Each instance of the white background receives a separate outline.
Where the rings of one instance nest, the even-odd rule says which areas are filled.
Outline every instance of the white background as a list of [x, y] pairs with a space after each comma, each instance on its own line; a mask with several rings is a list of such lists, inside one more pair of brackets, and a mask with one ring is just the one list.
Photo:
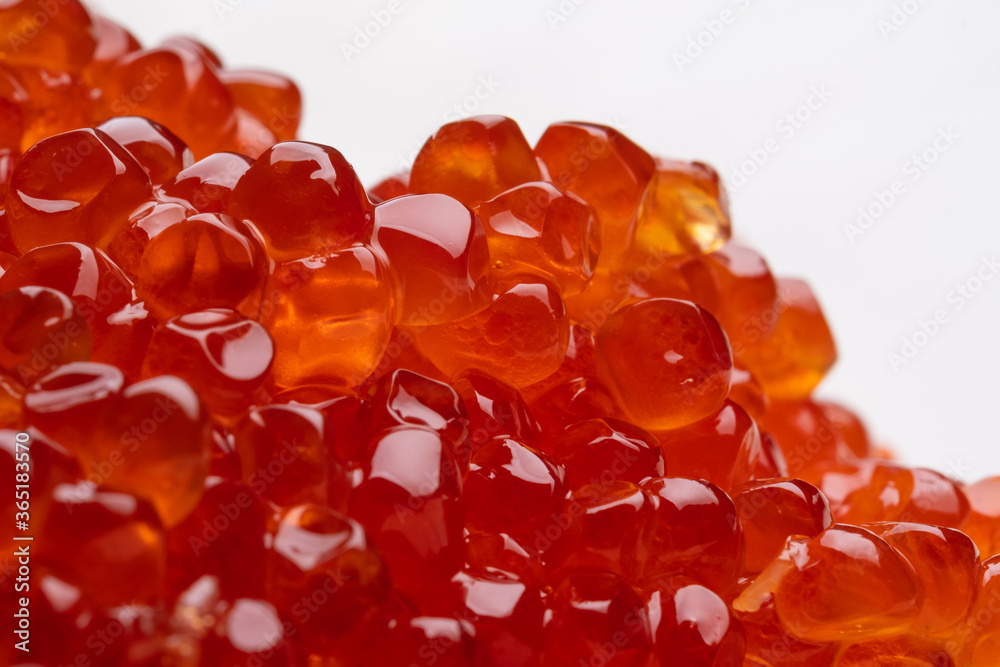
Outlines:
[[[509, 0], [505, 1], [399, 0], [390, 22], [358, 53], [343, 53], [375, 11], [387, 15], [388, 0], [362, 2], [289, 0], [101, 0], [90, 5], [123, 22], [147, 45], [182, 32], [211, 44], [229, 66], [262, 66], [292, 75], [303, 88], [307, 111], [301, 137], [339, 147], [369, 184], [402, 167], [457, 104], [477, 113], [499, 113], [515, 117], [533, 143], [550, 121], [573, 119], [613, 123], [654, 154], [712, 162], [731, 185], [736, 234], [766, 256], [776, 274], [808, 277], [824, 305], [838, 340], [841, 359], [820, 394], [847, 402], [864, 416], [878, 441], [894, 448], [907, 462], [933, 467], [965, 481], [999, 473], [1000, 274], [959, 309], [955, 286], [974, 277], [984, 258], [1000, 258], [1000, 217], [996, 204], [1000, 171], [1000, 2], [989, 0], [844, 0], [808, 3], [792, 0], [631, 1], [587, 0]], [[941, 308], [948, 320], [909, 362], [893, 370], [887, 357]], [[902, 195], [860, 235], [849, 239], [845, 229], [898, 178]], [[733, 173], [770, 138], [778, 149], [744, 182]], [[814, 111], [799, 110], [817, 86], [832, 95]], [[946, 152], [934, 155], [934, 137], [948, 131], [957, 136]], [[937, 160], [924, 171], [908, 160], [928, 149]], [[782, 120], [798, 110], [806, 119], [796, 129]], [[474, 97], [481, 78], [493, 82], [493, 92]], [[706, 46], [689, 48], [690, 62], [680, 61], [693, 39]]]

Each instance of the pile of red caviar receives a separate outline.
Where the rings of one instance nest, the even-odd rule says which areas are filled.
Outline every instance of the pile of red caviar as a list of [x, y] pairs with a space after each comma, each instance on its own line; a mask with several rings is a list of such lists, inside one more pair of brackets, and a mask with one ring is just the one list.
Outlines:
[[[147, 49], [113, 21], [90, 15], [76, 0], [18, 0], [1, 5], [0, 177], [6, 196], [0, 219], [0, 476], [19, 482], [18, 433], [30, 433], [31, 576], [20, 579], [12, 546], [1, 563], [0, 602], [6, 620], [30, 597], [31, 653], [1, 644], [2, 664], [46, 666], [637, 666], [996, 666], [1000, 654], [1000, 477], [964, 487], [931, 470], [907, 468], [873, 448], [859, 419], [845, 407], [811, 397], [837, 356], [830, 331], [812, 290], [801, 280], [774, 277], [762, 256], [730, 239], [730, 217], [718, 175], [707, 165], [655, 158], [611, 127], [575, 122], [553, 124], [533, 147], [508, 117], [477, 117], [446, 125], [427, 141], [410, 171], [365, 190], [349, 162], [334, 148], [294, 140], [301, 105], [294, 83], [269, 73], [226, 70], [206, 46], [181, 38]], [[10, 491], [0, 498], [0, 536], [13, 546], [19, 503]]]

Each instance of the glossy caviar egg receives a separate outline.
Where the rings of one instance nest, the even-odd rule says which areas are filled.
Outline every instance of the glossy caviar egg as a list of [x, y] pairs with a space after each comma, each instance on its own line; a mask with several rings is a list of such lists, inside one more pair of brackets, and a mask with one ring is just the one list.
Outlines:
[[707, 480], [727, 490], [744, 483], [770, 474], [758, 429], [752, 418], [737, 404], [727, 399], [719, 411], [699, 421], [674, 429], [655, 432], [663, 454], [666, 466], [671, 475]]
[[788, 538], [792, 536], [814, 537], [833, 524], [832, 513], [828, 501], [819, 490], [803, 481], [795, 479], [778, 479], [750, 483], [734, 490], [733, 500], [746, 538], [745, 566], [749, 572], [758, 573], [779, 556]]
[[270, 256], [275, 259], [290, 260], [342, 249], [354, 243], [367, 241], [371, 233], [373, 218], [372, 207], [353, 169], [343, 156], [333, 148], [305, 142], [292, 141], [277, 144], [266, 151], [240, 177], [234, 188], [225, 211], [234, 217], [250, 221], [263, 236]]
[[270, 667], [281, 667], [294, 664], [290, 646], [284, 636], [284, 623], [274, 606], [263, 600], [248, 598], [240, 598], [232, 601], [231, 605], [226, 605], [216, 621], [216, 626], [204, 639], [202, 645], [202, 660], [211, 661], [216, 664], [239, 663], [261, 664]]
[[724, 492], [707, 481], [660, 477], [647, 480], [639, 486], [652, 498], [654, 514], [646, 536], [648, 557], [645, 567], [645, 579], [655, 581], [673, 574], [680, 574], [718, 591], [725, 591], [734, 583], [742, 567], [744, 547], [744, 536], [733, 502]]
[[145, 203], [133, 210], [125, 226], [115, 236], [108, 245], [106, 251], [110, 258], [133, 280], [137, 278], [143, 253], [150, 241], [163, 231], [197, 213], [194, 209], [185, 203], [174, 201], [159, 202], [154, 200]]
[[484, 224], [493, 268], [506, 273], [540, 272], [552, 278], [566, 295], [582, 291], [595, 271], [600, 250], [600, 227], [596, 215], [586, 202], [545, 182], [533, 182], [517, 186], [481, 204], [476, 211]]
[[136, 38], [121, 25], [104, 16], [92, 14], [93, 26], [96, 39], [96, 44], [93, 54], [93, 58], [84, 71], [84, 75], [91, 85], [99, 86], [104, 83], [110, 70], [118, 59], [131, 52], [138, 50], [142, 47]]
[[306, 504], [293, 507], [283, 513], [271, 537], [266, 558], [266, 589], [280, 614], [290, 614], [295, 609], [307, 609], [302, 601], [310, 602], [315, 612], [296, 614], [292, 623], [300, 642], [313, 651], [348, 652], [371, 648], [370, 642], [365, 642], [365, 635], [374, 631], [381, 606], [388, 602], [390, 582], [384, 562], [379, 554], [371, 545], [363, 529], [358, 523], [319, 505]]
[[24, 399], [25, 417], [41, 432], [78, 454], [89, 450], [88, 440], [80, 434], [99, 432], [105, 420], [116, 405], [125, 382], [124, 376], [120, 369], [112, 365], [90, 362], [73, 362], [61, 366], [39, 379], [29, 387]]
[[952, 667], [956, 665], [942, 643], [929, 640], [918, 634], [909, 634], [881, 639], [874, 639], [844, 647], [839, 653], [834, 663], [835, 667], [878, 667], [894, 665], [904, 665], [916, 667]]
[[746, 657], [755, 665], [762, 665], [766, 667], [782, 667], [786, 665], [830, 665], [837, 654], [840, 647], [838, 643], [806, 641], [789, 632], [778, 617], [774, 609], [773, 598], [750, 613], [736, 606], [735, 611], [744, 631], [746, 643]]
[[391, 199], [405, 195], [410, 194], [409, 185], [409, 172], [403, 172], [393, 176], [387, 177], [375, 185], [368, 188], [368, 193], [371, 200], [374, 204], [382, 203]]
[[219, 73], [220, 79], [230, 94], [235, 104], [258, 120], [279, 141], [289, 141], [295, 139], [301, 116], [302, 99], [300, 91], [294, 82], [283, 76], [270, 72], [250, 70], [224, 70]]
[[326, 448], [325, 425], [322, 413], [314, 408], [298, 405], [276, 405], [252, 408], [233, 428], [234, 447], [241, 465], [242, 481], [264, 498], [277, 506], [286, 507], [309, 502], [321, 503], [327, 500], [330, 485], [346, 485], [346, 479], [330, 479], [328, 472], [329, 453]]
[[187, 204], [202, 213], [221, 213], [227, 209], [232, 192], [241, 177], [255, 161], [245, 155], [229, 152], [215, 153], [187, 166], [162, 185], [162, 192], [166, 197]]
[[870, 455], [873, 449], [867, 430], [860, 417], [848, 408], [840, 404], [821, 400], [818, 404], [835, 432], [840, 443], [853, 455], [862, 458]]
[[110, 119], [97, 127], [106, 133], [126, 149], [141, 165], [154, 185], [161, 184], [171, 179], [184, 169], [191, 166], [194, 161], [192, 153], [184, 143], [165, 126], [137, 115]]
[[819, 469], [825, 465], [851, 462], [854, 457], [853, 452], [842, 437], [836, 425], [829, 417], [823, 406], [813, 400], [777, 400], [772, 398], [760, 420], [761, 429], [774, 437], [784, 456], [791, 474], [805, 477], [811, 469]]
[[133, 51], [119, 59], [111, 69], [107, 80], [103, 102], [108, 115], [122, 116], [129, 115], [153, 118], [167, 126], [191, 148], [197, 159], [215, 151], [224, 149], [235, 132], [236, 124], [232, 97], [219, 79], [216, 69], [189, 49], [166, 43], [157, 48]]
[[965, 487], [963, 491], [969, 502], [970, 509], [968, 514], [960, 529], [975, 541], [984, 559], [1000, 553], [1000, 480], [996, 477], [988, 477]]
[[462, 566], [464, 522], [460, 498], [461, 476], [452, 448], [438, 433], [418, 426], [397, 426], [377, 435], [369, 445], [369, 456], [364, 467], [364, 478], [351, 492], [351, 514], [359, 520], [380, 547], [397, 587], [419, 599], [422, 594], [439, 594], [441, 586], [450, 581]]
[[105, 425], [102, 438], [95, 438], [91, 446], [92, 455], [88, 466], [91, 480], [148, 499], [156, 509], [164, 525], [168, 527], [175, 525], [192, 511], [200, 499], [209, 469], [210, 424], [208, 415], [194, 390], [185, 382], [173, 376], [162, 376], [133, 384], [122, 391], [121, 398]]
[[569, 320], [556, 287], [545, 279], [527, 276], [503, 279], [495, 285], [491, 303], [483, 309], [457, 321], [424, 328], [414, 334], [418, 349], [453, 380], [468, 370], [482, 371], [516, 387], [526, 386], [544, 378], [556, 370], [562, 361], [569, 332]]
[[104, 608], [153, 601], [159, 594], [165, 571], [165, 556], [163, 530], [153, 506], [129, 494], [96, 490], [92, 483], [81, 482], [74, 484], [63, 484], [53, 490], [54, 501], [40, 535], [39, 560], [45, 565], [83, 590]]
[[618, 480], [586, 484], [572, 491], [567, 506], [569, 520], [560, 539], [559, 551], [569, 552], [547, 560], [555, 564], [555, 579], [565, 572], [600, 570], [618, 573], [626, 580], [634, 582], [640, 577], [642, 565], [646, 558], [645, 529], [652, 519], [654, 501], [635, 484]]
[[58, 243], [37, 248], [26, 253], [8, 268], [0, 278], [0, 292], [17, 287], [42, 286], [56, 290], [72, 299], [80, 313], [93, 329], [106, 327], [108, 317], [131, 303], [133, 284], [116, 264], [102, 251], [79, 243]]
[[[216, 577], [223, 594], [235, 597], [256, 597], [264, 594], [265, 534], [270, 512], [266, 504], [254, 488], [234, 480], [225, 480], [214, 476], [206, 478], [204, 491], [196, 506], [180, 523], [168, 528], [165, 535], [167, 552], [167, 588], [176, 595], [207, 574]], [[235, 552], [242, 554], [238, 560], [231, 559], [228, 555]]]
[[18, 122], [12, 125], [20, 131], [20, 152], [25, 152], [38, 142], [53, 135], [92, 125], [96, 122], [92, 95], [81, 76], [46, 67], [7, 67], [1, 71], [7, 75], [0, 78], [0, 89], [7, 103], [14, 102], [20, 111]]
[[216, 214], [192, 215], [164, 229], [145, 245], [137, 270], [136, 293], [154, 316], [161, 320], [211, 308], [231, 308], [256, 319], [259, 310], [268, 268], [261, 240], [247, 224], [228, 216]]
[[711, 312], [719, 321], [730, 339], [735, 357], [739, 360], [749, 348], [762, 343], [771, 336], [779, 316], [787, 304], [779, 300], [776, 281], [765, 259], [754, 250], [730, 241], [712, 252], [685, 262], [679, 268], [694, 300]]
[[558, 123], [549, 126], [536, 145], [535, 153], [547, 168], [551, 181], [558, 187], [579, 196], [594, 208], [600, 220], [602, 255], [614, 258], [626, 247], [634, 229], [634, 216], [647, 186], [655, 170], [654, 160], [650, 155], [618, 131], [610, 127], [584, 123]]
[[90, 360], [93, 343], [91, 329], [70, 298], [50, 288], [29, 286], [9, 290], [0, 294], [0, 367], [28, 385], [55, 368], [71, 362]]
[[402, 621], [391, 628], [386, 641], [378, 644], [365, 655], [377, 664], [392, 665], [407, 665], [414, 655], [433, 656], [435, 664], [445, 667], [458, 667], [470, 664], [477, 647], [475, 629], [468, 620], [451, 617], [416, 616]]
[[399, 322], [405, 326], [422, 327], [460, 319], [487, 305], [482, 284], [489, 260], [489, 251], [482, 225], [477, 216], [457, 200], [437, 193], [401, 197], [375, 207], [373, 242], [389, 260], [389, 269], [399, 286]]
[[597, 376], [597, 360], [595, 332], [579, 323], [570, 326], [570, 333], [564, 358], [558, 369], [546, 378], [520, 390], [545, 430], [555, 435], [574, 424], [592, 418], [610, 418], [625, 421], [625, 416], [610, 392]]
[[529, 145], [514, 120], [500, 116], [479, 116], [447, 124], [426, 142], [415, 159], [409, 180], [409, 192], [418, 193], [436, 192], [448, 195], [471, 207], [517, 185], [539, 180], [540, 172]]
[[[978, 551], [971, 539], [955, 529], [916, 523], [880, 523], [866, 526], [881, 537], [901, 555], [912, 567], [924, 593], [923, 608], [913, 627], [913, 632], [923, 635], [937, 635], [957, 625], [966, 615], [974, 597], [979, 569]], [[947, 583], [940, 576], [942, 569], [949, 573]]]
[[50, 137], [34, 145], [22, 158], [11, 176], [7, 202], [8, 220], [14, 243], [22, 253], [37, 247], [62, 242], [78, 242], [104, 249], [123, 226], [131, 211], [150, 197], [152, 193], [148, 176], [138, 162], [117, 142], [100, 130], [81, 129]]
[[663, 453], [652, 435], [627, 423], [614, 420], [592, 419], [577, 423], [565, 429], [550, 451], [552, 455], [565, 469], [567, 482], [574, 490], [587, 484], [607, 485], [619, 480], [632, 482], [637, 484], [650, 477], [664, 476], [665, 470]]
[[694, 303], [669, 299], [649, 299], [625, 306], [615, 312], [601, 328], [597, 336], [597, 347], [600, 359], [598, 369], [628, 415], [639, 425], [652, 430], [675, 428], [704, 418], [720, 408], [730, 388], [732, 364], [731, 353], [725, 335], [713, 317]]
[[470, 423], [466, 408], [458, 392], [449, 385], [404, 369], [400, 369], [384, 376], [369, 389], [365, 420], [375, 432], [388, 428], [405, 425], [423, 426], [439, 434], [451, 455], [457, 457], [460, 468], [464, 471], [463, 459], [468, 452]]
[[[85, 6], [76, 0], [67, 0], [56, 7], [60, 11], [43, 11], [44, 4], [36, 0], [18, 0], [6, 3], [0, 11], [0, 21], [10, 33], [0, 49], [5, 61], [26, 65], [48, 66], [77, 73], [93, 56], [97, 41], [95, 37], [91, 18]], [[46, 20], [42, 22], [36, 18], [39, 11]]]
[[923, 600], [923, 592], [910, 565], [884, 540], [867, 530], [854, 526], [837, 524], [810, 539], [790, 539], [780, 557], [771, 563], [734, 604], [739, 610], [756, 611], [766, 595], [772, 595], [778, 616], [785, 627], [798, 638], [814, 643], [861, 640], [902, 631], [912, 625], [919, 617]]
[[934, 471], [917, 468], [911, 469], [896, 465], [865, 460], [860, 463], [830, 467], [814, 479], [828, 496], [837, 521], [856, 523], [887, 521], [917, 522], [954, 527], [962, 525], [969, 513], [969, 503], [962, 491], [955, 482]]
[[685, 664], [695, 666], [708, 666], [730, 664], [739, 664], [744, 658], [746, 641], [744, 629], [725, 601], [710, 589], [682, 578], [678, 578], [650, 594], [649, 606], [651, 619], [655, 618], [654, 627], [657, 654], [662, 664], [668, 664], [679, 659]]
[[238, 415], [267, 390], [274, 356], [274, 345], [267, 331], [258, 323], [227, 309], [209, 309], [174, 317], [161, 324], [154, 333], [145, 358], [143, 374], [146, 378], [172, 373], [187, 380], [204, 398], [211, 411], [220, 416]]
[[463, 483], [463, 490], [466, 506], [466, 525], [472, 530], [508, 534], [524, 541], [538, 552], [546, 550], [562, 532], [560, 525], [567, 495], [563, 470], [545, 455], [516, 440], [497, 438], [475, 452]]
[[983, 561], [977, 573], [975, 597], [967, 615], [948, 639], [946, 646], [960, 657], [963, 663], [976, 667], [984, 667], [995, 663], [1000, 656], [1000, 618], [989, 608], [996, 607], [1000, 594], [1000, 577], [1000, 557], [994, 556]]
[[510, 438], [527, 443], [536, 442], [539, 436], [540, 426], [517, 389], [479, 371], [468, 371], [460, 376], [453, 385], [463, 402], [469, 417], [470, 438], [467, 446], [459, 448], [459, 459], [467, 464], [469, 459], [475, 452], [495, 438]]
[[276, 348], [274, 370], [275, 380], [284, 387], [319, 380], [340, 382], [352, 386], [359, 385], [376, 367], [389, 342], [392, 325], [395, 320], [395, 291], [383, 259], [369, 247], [357, 245], [328, 254], [286, 262], [274, 268], [266, 285], [258, 317], [273, 338]]
[[656, 161], [656, 170], [646, 190], [637, 215], [636, 244], [642, 251], [660, 255], [671, 254], [675, 255], [708, 253], [719, 249], [729, 238], [731, 231], [728, 197], [715, 170], [701, 162], [688, 163], [662, 159]]
[[541, 590], [538, 586], [510, 574], [494, 571], [471, 570], [461, 572], [455, 575], [454, 581], [461, 586], [462, 616], [473, 623], [476, 637], [476, 653], [474, 664], [497, 665], [506, 663], [527, 664], [540, 655], [545, 610]]
[[639, 595], [636, 591], [613, 574], [597, 571], [579, 573], [566, 577], [547, 601], [553, 619], [546, 627], [544, 649], [544, 666], [576, 664], [594, 659], [604, 659], [606, 665], [625, 666], [638, 666], [647, 660], [653, 641], [650, 619]]
[[802, 398], [812, 391], [836, 361], [837, 351], [828, 325], [816, 297], [804, 281], [792, 279], [778, 279], [777, 287], [781, 309], [770, 335], [746, 347], [741, 359], [758, 378], [768, 394], [776, 398]]
[[[90, 360], [117, 365], [131, 381], [137, 379], [143, 356], [153, 329], [153, 323], [144, 307], [135, 301], [133, 283], [122, 270], [101, 250], [77, 243], [58, 243], [34, 249], [15, 261], [0, 279], [0, 293], [15, 287], [42, 286], [56, 290], [72, 300], [76, 310], [86, 322], [91, 340]], [[69, 341], [50, 331], [58, 346], [69, 350]], [[86, 335], [82, 328], [79, 336], [74, 336], [82, 344]], [[44, 355], [50, 351], [43, 347], [39, 351]]]
[[763, 389], [752, 373], [736, 363], [732, 373], [732, 384], [730, 389], [729, 398], [736, 403], [752, 416], [756, 422], [760, 422], [764, 416], [770, 402]]

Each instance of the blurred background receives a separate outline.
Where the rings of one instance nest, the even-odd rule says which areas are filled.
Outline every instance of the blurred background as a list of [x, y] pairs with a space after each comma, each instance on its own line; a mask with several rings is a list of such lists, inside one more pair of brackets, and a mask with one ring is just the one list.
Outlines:
[[300, 137], [340, 148], [369, 185], [409, 166], [425, 139], [441, 124], [469, 115], [496, 113], [515, 117], [532, 143], [553, 120], [586, 120], [615, 125], [653, 154], [711, 162], [729, 186], [736, 236], [766, 256], [776, 274], [808, 278], [823, 304], [839, 344], [840, 360], [818, 394], [847, 403], [865, 418], [876, 441], [892, 448], [908, 463], [932, 467], [963, 481], [1000, 473], [1000, 405], [1000, 219], [995, 202], [1000, 178], [1000, 39], [1000, 2], [988, 0], [840, 0], [836, 3], [805, 3], [788, 0], [713, 0], [697, 3], [590, 0], [510, 0], [500, 3], [441, 0], [384, 0], [323, 3], [307, 0], [91, 0], [90, 5], [124, 24], [146, 45], [183, 32], [216, 48], [226, 65], [273, 69], [292, 76], [303, 88], [306, 114]]

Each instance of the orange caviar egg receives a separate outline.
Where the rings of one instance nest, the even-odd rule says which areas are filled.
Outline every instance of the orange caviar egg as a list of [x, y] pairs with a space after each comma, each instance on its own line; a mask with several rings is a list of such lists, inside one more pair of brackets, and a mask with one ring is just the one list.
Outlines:
[[162, 185], [162, 193], [169, 200], [181, 202], [202, 213], [221, 213], [227, 209], [232, 192], [241, 177], [253, 163], [253, 159], [237, 153], [222, 152], [213, 154], [187, 166]]
[[7, 204], [8, 222], [14, 243], [21, 252], [27, 252], [35, 247], [61, 242], [78, 242], [104, 249], [123, 226], [131, 211], [152, 195], [149, 178], [136, 160], [123, 147], [102, 131], [83, 128], [44, 139], [25, 153], [11, 176]]
[[413, 193], [442, 193], [455, 198], [467, 206], [473, 207], [517, 185], [540, 179], [540, 171], [529, 146], [515, 121], [501, 116], [479, 116], [447, 124], [426, 142], [415, 159], [409, 181], [409, 190]]
[[414, 334], [419, 350], [452, 379], [471, 368], [485, 372], [516, 387], [527, 386], [544, 378], [557, 369], [562, 361], [569, 332], [569, 321], [557, 288], [549, 281], [531, 276], [505, 278], [497, 282], [491, 303], [480, 311], [454, 322], [427, 327]]
[[728, 199], [718, 175], [713, 168], [700, 162], [688, 163], [661, 159], [656, 161], [656, 169], [647, 187], [637, 215], [636, 244], [639, 251], [660, 255], [702, 254], [716, 251], [730, 238], [731, 226]]
[[232, 191], [226, 213], [252, 223], [264, 238], [271, 257], [280, 260], [292, 260], [345, 248], [356, 242], [366, 242], [370, 236], [373, 218], [371, 205], [353, 169], [339, 152], [332, 148], [305, 142], [292, 141], [277, 144], [266, 151], [240, 177]]
[[659, 441], [667, 468], [672, 475], [708, 480], [726, 490], [755, 479], [773, 476], [771, 468], [767, 461], [758, 429], [752, 418], [738, 405], [727, 398], [720, 410], [699, 421], [672, 430], [654, 431]]
[[345, 481], [343, 468], [326, 450], [326, 428], [323, 415], [318, 409], [299, 405], [275, 405], [250, 409], [233, 428], [233, 446], [239, 458], [242, 481], [263, 498], [276, 506], [285, 507], [311, 502], [325, 504], [331, 496], [343, 496]]
[[639, 425], [653, 430], [676, 428], [706, 417], [720, 408], [730, 388], [732, 364], [731, 353], [725, 335], [713, 317], [694, 303], [669, 299], [648, 299], [625, 306], [615, 312], [601, 328], [597, 336], [598, 370], [626, 413]]
[[655, 618], [654, 625], [656, 652], [661, 664], [668, 664], [679, 659], [690, 665], [709, 665], [738, 664], [744, 656], [746, 640], [744, 628], [724, 600], [710, 589], [682, 578], [678, 578], [651, 594], [649, 604], [651, 620]]
[[20, 152], [26, 151], [37, 142], [53, 135], [92, 125], [96, 121], [90, 91], [81, 77], [55, 69], [44, 67], [1, 67], [0, 87], [7, 102], [16, 109], [11, 129], [20, 134], [19, 142], [7, 144], [12, 147], [18, 147]]
[[615, 420], [594, 419], [579, 422], [565, 429], [551, 451], [552, 456], [565, 467], [567, 482], [571, 488], [579, 488], [587, 484], [602, 486], [621, 480], [637, 484], [650, 477], [663, 476], [665, 469], [664, 454], [651, 434], [629, 424]]
[[77, 73], [92, 59], [97, 43], [93, 21], [84, 5], [76, 0], [66, 0], [53, 5], [42, 0], [16, 0], [4, 4], [0, 11], [0, 25], [4, 26], [8, 34], [0, 48], [4, 61], [20, 65], [46, 66]]
[[105, 81], [111, 68], [118, 59], [131, 52], [139, 50], [141, 46], [136, 38], [122, 26], [106, 17], [92, 13], [92, 18], [96, 40], [96, 44], [93, 54], [93, 58], [83, 73], [91, 85], [100, 85]]
[[259, 323], [226, 309], [208, 309], [174, 317], [161, 324], [153, 334], [146, 354], [143, 370], [144, 377], [154, 377], [170, 373], [185, 379], [197, 389], [213, 413], [220, 417], [238, 415], [267, 390], [274, 358], [274, 344], [267, 332]]
[[645, 481], [639, 486], [651, 498], [654, 512], [646, 539], [648, 555], [644, 573], [646, 580], [654, 582], [672, 575], [682, 575], [724, 594], [735, 581], [743, 559], [744, 537], [732, 500], [722, 490], [708, 482], [683, 478], [655, 477]]
[[719, 321], [730, 340], [736, 360], [741, 360], [747, 350], [767, 340], [772, 334], [785, 304], [779, 301], [776, 282], [764, 258], [751, 249], [730, 241], [710, 253], [684, 263], [679, 269], [691, 291], [692, 298], [712, 313]]
[[626, 246], [634, 230], [634, 217], [647, 186], [655, 171], [654, 160], [649, 154], [615, 129], [605, 126], [582, 123], [560, 123], [549, 126], [535, 147], [535, 153], [546, 168], [553, 183], [563, 190], [579, 196], [594, 208], [601, 224], [601, 247], [605, 256], [616, 257]]
[[829, 327], [814, 294], [804, 281], [789, 279], [778, 279], [777, 286], [781, 309], [770, 335], [748, 346], [740, 358], [757, 377], [768, 394], [776, 398], [792, 399], [805, 397], [820, 381], [836, 360], [837, 352]]
[[247, 70], [224, 70], [219, 72], [219, 77], [237, 106], [261, 123], [267, 131], [273, 135], [276, 141], [290, 141], [295, 139], [301, 117], [301, 94], [295, 83], [286, 77], [270, 72]]
[[128, 53], [115, 62], [108, 75], [105, 85], [103, 103], [106, 115], [125, 116], [142, 116], [154, 119], [168, 127], [190, 147], [196, 157], [204, 157], [210, 153], [224, 148], [236, 130], [233, 98], [218, 77], [216, 67], [191, 50], [178, 45], [165, 44], [159, 48], [142, 49]]
[[165, 572], [165, 551], [162, 525], [152, 505], [129, 494], [96, 490], [93, 484], [86, 482], [61, 484], [52, 491], [54, 501], [41, 531], [38, 557], [51, 571], [81, 589], [92, 599], [106, 608], [153, 601], [158, 596]]
[[191, 151], [180, 139], [164, 126], [148, 119], [136, 116], [127, 116], [108, 120], [97, 127], [127, 149], [144, 169], [154, 185], [159, 185], [173, 178], [182, 170], [192, 165], [194, 161]]
[[239, 311], [251, 317], [257, 317], [268, 269], [262, 242], [250, 225], [225, 215], [215, 214], [197, 214], [169, 226], [149, 240], [143, 251], [137, 268], [136, 293], [153, 315], [161, 320], [208, 308], [227, 308]]
[[810, 539], [797, 538], [789, 541], [783, 553], [766, 568], [734, 604], [740, 609], [753, 612], [759, 607], [763, 596], [772, 595], [777, 613], [784, 627], [797, 637], [809, 642], [855, 641], [901, 631], [911, 626], [919, 616], [923, 600], [923, 592], [909, 564], [885, 541], [869, 531], [855, 526], [837, 524]]
[[902, 665], [909, 667], [954, 667], [956, 664], [941, 643], [926, 639], [918, 635], [904, 635], [888, 638], [865, 641], [845, 647], [838, 655], [834, 663], [835, 667], [876, 667]]
[[566, 577], [552, 595], [548, 605], [554, 618], [546, 628], [543, 652], [547, 663], [568, 665], [595, 659], [604, 659], [608, 665], [640, 665], [647, 657], [654, 641], [649, 616], [637, 591], [612, 574], [597, 571], [580, 573]]
[[277, 383], [287, 387], [318, 380], [345, 382], [350, 386], [357, 386], [374, 370], [389, 341], [392, 325], [395, 320], [395, 292], [382, 257], [367, 246], [357, 245], [343, 250], [282, 263], [273, 269], [261, 301], [259, 318], [275, 342], [274, 376]]
[[424, 194], [400, 197], [376, 206], [374, 217], [373, 243], [388, 259], [391, 273], [399, 287], [399, 322], [405, 326], [422, 327], [461, 319], [486, 305], [485, 295], [481, 289], [490, 257], [482, 225], [478, 217], [460, 202], [445, 195]]
[[[881, 537], [901, 555], [913, 568], [924, 594], [922, 612], [913, 625], [912, 631], [921, 635], [939, 635], [957, 625], [966, 615], [975, 594], [979, 565], [978, 551], [971, 539], [955, 529], [914, 523], [883, 523], [866, 525], [870, 530]], [[941, 578], [942, 569], [949, 573], [946, 581]]]
[[[164, 525], [173, 526], [190, 513], [201, 497], [209, 464], [209, 419], [198, 397], [188, 384], [175, 377], [163, 376], [138, 382], [125, 388], [103, 435], [90, 446], [89, 478], [105, 485], [148, 499], [156, 509]], [[158, 471], [152, 478], [145, 476], [150, 469]]]
[[24, 384], [29, 385], [52, 369], [66, 363], [90, 360], [93, 342], [91, 329], [72, 301], [62, 293], [49, 288], [28, 286], [12, 289], [0, 295], [0, 368], [16, 377]]
[[430, 429], [407, 425], [385, 430], [371, 441], [363, 468], [364, 478], [351, 492], [351, 510], [376, 542], [382, 545], [382, 553], [398, 587], [419, 602], [426, 596], [436, 597], [462, 566], [464, 524], [460, 499], [460, 475], [452, 444]]
[[788, 538], [794, 536], [814, 537], [831, 526], [833, 519], [829, 503], [820, 490], [798, 479], [776, 479], [759, 482], [752, 482], [734, 490], [733, 499], [746, 539], [745, 566], [749, 572], [756, 573], [761, 571], [780, 555]]
[[561, 191], [549, 183], [535, 182], [517, 186], [481, 204], [477, 210], [485, 228], [491, 261], [497, 270], [506, 273], [532, 272], [540, 270], [557, 283], [565, 295], [576, 293], [584, 288], [595, 271], [600, 250], [600, 225], [592, 209], [580, 198]]
[[962, 531], [974, 540], [984, 558], [988, 558], [1000, 553], [1000, 480], [996, 477], [989, 477], [964, 487], [963, 491], [969, 502], [970, 509], [966, 518], [960, 527]]

